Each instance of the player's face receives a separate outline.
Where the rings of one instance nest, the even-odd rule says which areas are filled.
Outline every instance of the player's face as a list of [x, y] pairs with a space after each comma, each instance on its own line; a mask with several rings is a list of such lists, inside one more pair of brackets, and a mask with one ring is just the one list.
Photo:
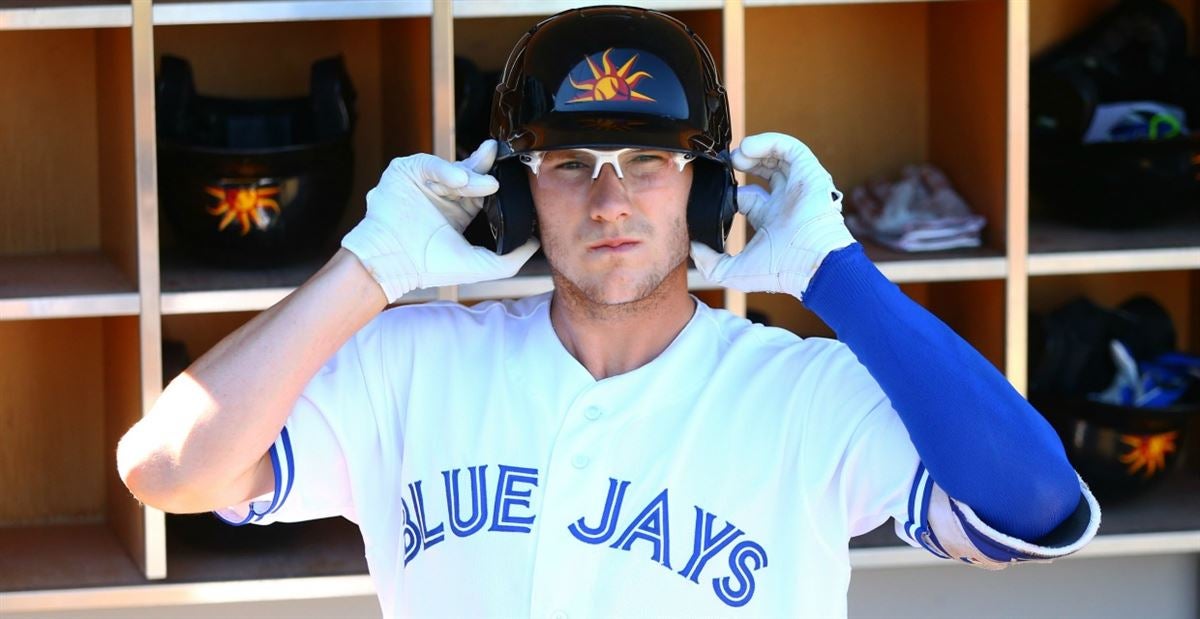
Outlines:
[[686, 209], [693, 174], [691, 165], [681, 165], [671, 152], [628, 149], [616, 158], [623, 177], [619, 179], [614, 165], [600, 162], [598, 173], [596, 152], [580, 151], [546, 151], [537, 174], [528, 176], [537, 213], [542, 247], [555, 274], [593, 303], [608, 305], [630, 303], [650, 296], [671, 272], [684, 267], [689, 252]]

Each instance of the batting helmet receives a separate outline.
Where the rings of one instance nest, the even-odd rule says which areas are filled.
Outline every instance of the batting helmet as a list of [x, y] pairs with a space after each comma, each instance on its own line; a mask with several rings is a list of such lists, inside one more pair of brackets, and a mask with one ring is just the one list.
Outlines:
[[693, 154], [694, 171], [687, 212], [690, 237], [721, 252], [736, 208], [736, 183], [729, 157], [731, 134], [728, 101], [711, 54], [697, 34], [677, 19], [657, 11], [621, 6], [601, 6], [564, 11], [537, 24], [522, 37], [511, 52], [493, 98], [490, 133], [499, 141], [499, 152], [491, 173], [499, 182], [499, 191], [487, 199], [484, 207], [501, 255], [521, 246], [534, 233], [535, 215], [526, 169], [519, 157], [533, 151], [578, 148], [649, 148]]

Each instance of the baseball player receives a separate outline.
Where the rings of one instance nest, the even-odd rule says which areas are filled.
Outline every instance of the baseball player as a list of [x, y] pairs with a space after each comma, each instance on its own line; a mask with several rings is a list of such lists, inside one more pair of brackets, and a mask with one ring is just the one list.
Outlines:
[[[484, 617], [699, 616], [844, 617], [850, 572], [847, 541], [893, 518], [901, 539], [945, 559], [995, 570], [1017, 561], [1045, 561], [1074, 552], [1095, 536], [1101, 512], [1049, 426], [981, 355], [882, 276], [843, 226], [840, 193], [811, 151], [794, 137], [770, 132], [746, 138], [730, 153], [729, 111], [713, 59], [694, 32], [667, 15], [625, 6], [568, 10], [537, 25], [516, 44], [494, 98], [491, 140], [457, 164], [423, 154], [393, 160], [368, 196], [366, 217], [344, 238], [342, 250], [304, 286], [223, 340], [168, 386], [150, 414], [127, 433], [117, 455], [122, 479], [139, 499], [171, 512], [215, 511], [235, 525], [344, 516], [361, 527], [369, 569], [385, 616]], [[803, 338], [707, 306], [687, 292], [688, 255], [706, 278], [731, 288], [794, 295], [834, 328], [839, 339]], [[468, 307], [444, 301], [382, 310], [413, 289], [475, 282], [513, 275], [541, 246], [556, 284], [553, 293]], [[756, 234], [737, 256], [725, 254], [723, 242], [735, 209], [747, 216]], [[469, 245], [460, 232], [484, 209], [498, 238], [496, 251]], [[770, 189], [735, 188], [734, 169], [765, 180]]]

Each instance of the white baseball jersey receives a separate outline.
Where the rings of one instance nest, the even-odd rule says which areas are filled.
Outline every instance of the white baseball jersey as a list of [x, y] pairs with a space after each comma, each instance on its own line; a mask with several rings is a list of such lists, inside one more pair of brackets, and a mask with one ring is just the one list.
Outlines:
[[1068, 543], [1051, 549], [1033, 546], [963, 520], [969, 508], [951, 502], [929, 479], [901, 421], [874, 380], [842, 343], [761, 326], [700, 303], [687, 326], [660, 356], [634, 371], [597, 381], [564, 348], [550, 324], [548, 294], [512, 302], [489, 302], [470, 308], [445, 302], [387, 310], [356, 335], [319, 371], [304, 392], [271, 452], [277, 471], [275, 493], [217, 513], [234, 522], [294, 521], [341, 515], [360, 525], [372, 578], [385, 616], [476, 617], [708, 616], [844, 617], [849, 579], [848, 540], [894, 518], [901, 538], [937, 554], [989, 566], [999, 563], [972, 544], [981, 527], [992, 539], [1040, 558], [1059, 556], [1082, 546], [1095, 532], [1095, 521]]

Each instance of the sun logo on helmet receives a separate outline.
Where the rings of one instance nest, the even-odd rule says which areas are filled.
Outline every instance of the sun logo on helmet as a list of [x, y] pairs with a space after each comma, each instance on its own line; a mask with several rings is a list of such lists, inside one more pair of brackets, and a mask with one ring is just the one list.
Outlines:
[[597, 67], [590, 56], [584, 56], [593, 78], [579, 82], [568, 76], [572, 87], [587, 92], [571, 99], [567, 103], [602, 101], [636, 101], [655, 102], [655, 99], [634, 90], [637, 83], [647, 77], [654, 78], [645, 71], [637, 71], [630, 74], [639, 54], [634, 54], [619, 69], [615, 68], [609, 57], [614, 48], [610, 48], [602, 54], [601, 63], [603, 68]]
[[223, 231], [236, 219], [241, 227], [240, 235], [245, 236], [250, 232], [252, 222], [258, 229], [266, 229], [272, 221], [271, 211], [280, 213], [280, 207], [277, 201], [270, 197], [280, 194], [280, 189], [277, 185], [272, 184], [264, 186], [250, 185], [207, 186], [204, 191], [218, 200], [217, 205], [206, 209], [209, 214], [222, 218], [218, 225], [218, 230]]

